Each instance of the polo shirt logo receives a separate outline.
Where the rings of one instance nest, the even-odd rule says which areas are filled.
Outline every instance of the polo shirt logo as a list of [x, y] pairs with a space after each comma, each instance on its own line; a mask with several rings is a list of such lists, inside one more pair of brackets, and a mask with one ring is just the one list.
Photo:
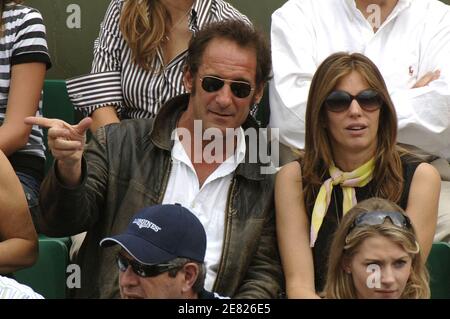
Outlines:
[[138, 218], [140, 219], [135, 219], [132, 224], [136, 224], [139, 228], [139, 229], [143, 228], [147, 228], [151, 229], [156, 232], [160, 231], [161, 229], [161, 227], [160, 227], [148, 220]]

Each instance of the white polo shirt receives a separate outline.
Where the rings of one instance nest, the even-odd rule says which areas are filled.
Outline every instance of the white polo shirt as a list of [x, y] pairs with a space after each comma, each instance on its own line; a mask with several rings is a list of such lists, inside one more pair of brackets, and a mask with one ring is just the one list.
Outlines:
[[[417, 146], [433, 154], [450, 159], [450, 7], [437, 0], [399, 0], [394, 10], [375, 34], [371, 25], [357, 8], [354, 0], [290, 0], [273, 13], [271, 35], [274, 78], [270, 83], [270, 106], [271, 112], [270, 127], [280, 128], [280, 142], [298, 148], [304, 148], [306, 102], [312, 77], [320, 63], [331, 54], [340, 51], [361, 53], [369, 57], [380, 69], [392, 98], [397, 112], [399, 128], [398, 141]], [[441, 70], [441, 77], [423, 88], [410, 89], [426, 72]]]
[[187, 153], [176, 135], [171, 153], [172, 163], [172, 168], [163, 201], [163, 204], [170, 204], [179, 203], [188, 209], [199, 218], [206, 231], [207, 239], [207, 246], [205, 258], [205, 264], [207, 272], [205, 283], [205, 289], [212, 291], [220, 263], [222, 253], [224, 234], [224, 229], [226, 206], [229, 190], [234, 172], [239, 164], [244, 160], [246, 152], [245, 138], [243, 128], [238, 129], [236, 148], [234, 155], [228, 158], [206, 179], [201, 188], [199, 186], [199, 181], [192, 163]]

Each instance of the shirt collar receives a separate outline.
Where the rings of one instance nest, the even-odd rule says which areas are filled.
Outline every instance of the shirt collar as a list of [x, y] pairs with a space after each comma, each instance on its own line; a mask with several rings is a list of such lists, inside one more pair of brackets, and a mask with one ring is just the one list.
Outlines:
[[195, 1], [192, 7], [190, 19], [189, 28], [194, 33], [198, 31], [204, 27], [209, 21], [211, 16], [210, 12], [212, 9], [213, 4], [213, 0], [195, 0]]
[[[244, 161], [246, 153], [246, 147], [244, 130], [240, 127], [239, 127], [236, 134], [237, 138], [236, 148], [234, 154], [226, 159], [221, 165], [229, 167], [234, 171], [241, 162]], [[172, 153], [173, 159], [182, 162], [194, 170], [191, 160], [185, 150], [182, 144], [179, 139], [178, 132], [173, 136], [174, 144], [172, 149]]]
[[396, 6], [391, 13], [392, 18], [393, 17], [397, 15], [404, 10], [410, 7], [411, 5], [415, 0], [399, 0]]
[[[413, 1], [417, 1], [415, 0], [398, 0], [398, 2], [396, 6], [395, 6], [393, 10], [384, 22], [383, 25], [388, 23], [395, 18], [403, 11], [410, 7]], [[356, 6], [356, 0], [345, 0], [347, 7], [350, 12], [350, 16], [349, 17], [352, 22], [356, 16], [360, 16], [362, 19], [366, 20], [365, 19], [363, 15]]]
[[[396, 6], [393, 10], [393, 13], [397, 13], [410, 6], [415, 0], [398, 0], [398, 2]], [[357, 10], [359, 11], [356, 6], [356, 0], [345, 0], [345, 1], [349, 8], [350, 8], [353, 10]]]

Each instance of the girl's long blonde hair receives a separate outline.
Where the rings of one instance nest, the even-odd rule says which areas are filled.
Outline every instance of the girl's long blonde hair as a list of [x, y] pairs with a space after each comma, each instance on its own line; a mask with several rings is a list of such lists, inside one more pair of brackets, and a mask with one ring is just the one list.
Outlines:
[[171, 23], [171, 18], [169, 13], [165, 6], [159, 0], [125, 0], [123, 6], [119, 22], [120, 30], [124, 38], [131, 50], [132, 58], [133, 62], [146, 70], [151, 70], [153, 61], [166, 37], [167, 27]]
[[396, 204], [387, 200], [379, 198], [372, 198], [363, 201], [354, 206], [344, 217], [335, 235], [331, 245], [328, 263], [327, 280], [324, 290], [326, 298], [335, 299], [356, 299], [357, 295], [352, 277], [344, 271], [344, 264], [348, 262], [356, 253], [363, 241], [368, 238], [378, 235], [388, 238], [393, 242], [401, 246], [411, 257], [411, 272], [405, 288], [401, 296], [402, 299], [425, 299], [430, 298], [429, 278], [424, 259], [417, 241], [414, 229], [408, 229], [400, 228], [390, 223], [384, 223], [380, 225], [366, 226], [359, 226], [353, 230], [349, 234], [349, 230], [357, 216], [364, 212], [381, 211], [400, 212], [404, 214], [404, 211]]

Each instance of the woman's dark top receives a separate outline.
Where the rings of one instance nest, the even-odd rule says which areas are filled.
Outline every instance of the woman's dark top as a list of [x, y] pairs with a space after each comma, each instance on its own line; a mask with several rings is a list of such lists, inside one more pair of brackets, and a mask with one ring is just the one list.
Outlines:
[[[326, 214], [322, 225], [319, 231], [317, 239], [315, 243], [315, 247], [312, 248], [315, 274], [315, 286], [317, 292], [321, 292], [324, 288], [327, 270], [327, 265], [330, 245], [332, 241], [332, 237], [335, 232], [342, 217], [342, 211], [343, 197], [342, 188], [337, 184], [333, 189], [329, 207]], [[410, 156], [406, 155], [401, 158], [403, 169], [404, 186], [400, 201], [398, 205], [404, 209], [406, 209], [411, 182], [417, 166], [422, 162]], [[374, 182], [372, 181], [363, 187], [355, 187], [356, 197], [358, 202], [368, 198], [375, 197]], [[314, 205], [313, 202], [311, 206], [307, 204], [307, 213], [310, 221]], [[327, 173], [324, 181], [330, 177]]]

